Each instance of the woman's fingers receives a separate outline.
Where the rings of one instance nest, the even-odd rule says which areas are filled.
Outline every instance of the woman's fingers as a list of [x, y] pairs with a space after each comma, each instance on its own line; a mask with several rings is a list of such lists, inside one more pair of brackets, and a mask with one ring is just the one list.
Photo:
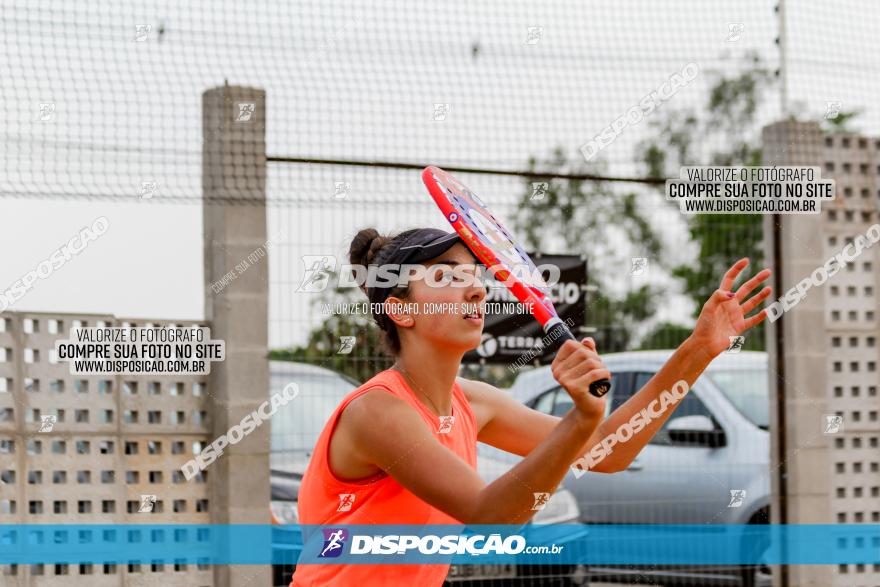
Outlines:
[[595, 369], [600, 369], [605, 367], [604, 363], [598, 358], [590, 358], [577, 365], [571, 367], [567, 374], [569, 378], [577, 378]]
[[556, 366], [555, 371], [551, 368], [551, 371], [554, 372], [554, 378], [561, 383], [572, 381], [581, 375], [593, 369], [605, 367], [600, 357], [590, 357], [580, 358], [572, 362], [565, 362]]
[[[580, 343], [573, 341], [570, 346], [566, 340], [566, 344], [562, 347], [569, 346], [573, 349], [564, 356], [561, 351], [557, 356], [559, 359], [559, 367], [564, 368], [570, 368], [581, 363], [590, 358], [599, 359], [598, 353], [594, 350]], [[558, 359], [554, 359], [555, 364]]]
[[604, 379], [611, 379], [611, 374], [609, 370], [603, 368], [601, 369], [593, 369], [585, 373], [574, 380], [574, 386], [580, 389], [588, 390], [591, 383]]
[[721, 283], [720, 289], [724, 291], [731, 291], [734, 283], [736, 279], [743, 269], [749, 264], [749, 258], [742, 258], [733, 265], [725, 274]]
[[767, 310], [765, 309], [755, 315], [749, 318], [744, 321], [744, 326], [743, 331], [747, 330], [760, 323], [766, 318], [767, 314]]
[[716, 303], [720, 303], [725, 302], [731, 300], [734, 296], [733, 292], [721, 289], [717, 289], [709, 299], [707, 303], [712, 302]]
[[589, 394], [589, 385], [593, 382], [611, 376], [595, 349], [595, 342], [591, 339], [582, 339], [579, 344], [574, 341], [566, 341], [562, 348], [568, 352], [564, 355], [560, 350], [550, 367], [554, 378], [573, 398], [577, 397], [581, 404]]
[[765, 299], [769, 296], [772, 290], [771, 286], [767, 286], [757, 294], [745, 302], [741, 307], [744, 316], [750, 313], [755, 308]]
[[764, 269], [739, 287], [736, 293], [736, 297], [739, 302], [741, 302], [746, 299], [757, 286], [764, 281], [771, 275], [771, 271], [768, 269]]

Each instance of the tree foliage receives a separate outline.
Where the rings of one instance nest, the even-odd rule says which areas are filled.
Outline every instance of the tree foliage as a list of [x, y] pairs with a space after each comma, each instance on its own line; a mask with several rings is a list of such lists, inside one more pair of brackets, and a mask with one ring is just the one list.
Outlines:
[[[588, 297], [587, 321], [598, 330], [592, 335], [603, 352], [621, 351], [629, 347], [633, 339], [636, 326], [654, 314], [660, 291], [648, 285], [615, 296], [603, 285], [616, 277], [626, 277], [631, 265], [627, 244], [638, 243], [639, 250], [654, 259], [661, 258], [662, 242], [655, 228], [638, 204], [638, 195], [633, 192], [620, 193], [603, 181], [558, 178], [557, 175], [601, 175], [602, 165], [568, 160], [562, 148], [556, 148], [546, 160], [530, 158], [527, 169], [531, 172], [547, 172], [547, 176], [524, 178], [524, 190], [519, 199], [513, 225], [515, 234], [521, 235], [525, 248], [546, 253], [581, 254], [595, 261], [600, 259], [620, 273], [616, 276], [604, 275], [596, 269], [598, 262], [588, 266], [590, 284], [596, 287]], [[536, 197], [535, 183], [545, 184], [541, 197]]]
[[[378, 372], [389, 367], [394, 360], [382, 353], [380, 341], [381, 333], [369, 314], [335, 311], [342, 306], [354, 307], [366, 301], [364, 294], [356, 287], [328, 287], [311, 302], [312, 312], [320, 317], [321, 324], [310, 331], [305, 345], [271, 350], [269, 358], [273, 360], [296, 361], [320, 366], [349, 376], [360, 382], [366, 381]], [[339, 352], [343, 347], [340, 338], [344, 336], [352, 336], [356, 338], [350, 352], [344, 354]], [[338, 271], [327, 271], [327, 284], [338, 284]]]
[[[512, 228], [523, 241], [525, 248], [550, 253], [579, 253], [628, 274], [630, 265], [626, 244], [632, 244], [680, 280], [695, 305], [694, 318], [731, 264], [746, 255], [752, 260], [749, 272], [763, 266], [762, 215], [727, 215], [697, 214], [689, 220], [689, 236], [700, 248], [693, 262], [673, 267], [663, 267], [663, 244], [649, 214], [639, 207], [639, 193], [613, 188], [608, 182], [555, 178], [555, 174], [603, 174], [603, 163], [568, 159], [563, 148], [555, 148], [546, 159], [530, 158], [527, 165], [530, 172], [547, 172], [547, 177], [525, 177]], [[649, 120], [649, 136], [637, 146], [634, 156], [651, 178], [677, 177], [683, 165], [760, 165], [762, 160], [757, 113], [774, 80], [771, 72], [753, 56], [738, 73], [730, 76], [715, 75], [703, 109], [673, 108], [668, 103]], [[321, 325], [311, 331], [305, 346], [272, 350], [271, 359], [302, 361], [320, 365], [364, 381], [393, 362], [380, 351], [379, 332], [369, 315], [326, 313], [326, 304], [364, 301], [363, 293], [353, 288], [325, 290], [313, 303], [313, 311], [321, 313]], [[602, 274], [593, 263], [590, 269], [590, 283], [597, 287], [588, 297], [587, 321], [599, 329], [593, 336], [603, 353], [625, 350], [635, 345], [637, 328], [655, 315], [662, 291], [648, 284], [616, 295], [606, 286], [621, 275]], [[688, 326], [664, 322], [642, 339], [639, 348], [674, 348], [691, 332]], [[845, 131], [858, 112], [842, 112], [826, 122], [830, 130]], [[747, 336], [746, 349], [764, 349], [763, 324]], [[354, 336], [356, 341], [350, 354], [338, 354], [341, 336]], [[534, 182], [546, 182], [547, 188], [539, 199], [535, 197]], [[492, 381], [492, 370], [476, 367], [477, 375]]]
[[[664, 110], [658, 113], [658, 118], [650, 123], [651, 135], [637, 147], [636, 157], [642, 164], [650, 178], [678, 177], [680, 167], [705, 165], [726, 166], [757, 166], [763, 164], [757, 116], [758, 109], [774, 79], [772, 73], [755, 57], [750, 57], [742, 70], [730, 77], [718, 75], [710, 87], [705, 108], [696, 113], [693, 109]], [[700, 248], [693, 262], [673, 267], [672, 275], [682, 280], [684, 289], [695, 304], [694, 317], [698, 315], [703, 304], [718, 286], [725, 271], [739, 258], [748, 257], [752, 261], [746, 272], [751, 274], [762, 267], [764, 262], [762, 214], [697, 214], [688, 220], [690, 237]], [[751, 331], [747, 337], [745, 349], [762, 350], [764, 346], [763, 324]], [[668, 323], [657, 328], [644, 343], [655, 344], [660, 331], [674, 332]], [[668, 335], [677, 340], [680, 335]]]

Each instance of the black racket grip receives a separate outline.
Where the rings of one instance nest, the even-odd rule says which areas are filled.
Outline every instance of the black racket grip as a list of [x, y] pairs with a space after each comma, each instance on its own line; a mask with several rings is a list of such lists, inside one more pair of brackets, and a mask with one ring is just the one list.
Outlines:
[[[555, 319], [551, 320], [552, 324], [548, 322], [549, 327], [545, 327], [546, 338], [552, 341], [558, 341], [559, 347], [567, 340], [573, 340], [580, 343], [574, 336], [565, 324], [561, 320]], [[591, 383], [589, 389], [590, 393], [596, 397], [602, 397], [611, 389], [611, 382], [607, 379], [601, 379]]]

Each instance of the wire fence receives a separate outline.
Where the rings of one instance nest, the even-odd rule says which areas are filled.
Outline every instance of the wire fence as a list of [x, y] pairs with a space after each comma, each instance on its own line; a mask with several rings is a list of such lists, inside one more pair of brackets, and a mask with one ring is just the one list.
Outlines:
[[[689, 225], [655, 187], [573, 174], [498, 175], [484, 171], [455, 174], [491, 205], [495, 214], [525, 240], [528, 250], [549, 254], [580, 254], [588, 261], [587, 311], [578, 327], [595, 338], [603, 352], [675, 348], [683, 341], [693, 321], [694, 312], [719, 284], [724, 271], [736, 260], [748, 254], [756, 268], [762, 263], [760, 218], [718, 216]], [[296, 186], [309, 195], [334, 186], [320, 197], [303, 197], [293, 210], [275, 209], [270, 215], [274, 223], [268, 232], [281, 238], [279, 266], [288, 276], [273, 283], [278, 312], [288, 317], [275, 332], [278, 341], [294, 330], [301, 335], [294, 345], [275, 344], [277, 357], [325, 360], [335, 368], [363, 380], [376, 366], [389, 363], [378, 351], [372, 320], [331, 316], [326, 308], [334, 303], [363, 301], [367, 298], [356, 288], [318, 293], [295, 292], [310, 273], [314, 257], [331, 255], [344, 265], [349, 243], [357, 230], [371, 226], [391, 235], [413, 227], [430, 226], [449, 230], [444, 218], [428, 197], [417, 172], [404, 169], [323, 165], [319, 167], [281, 163], [269, 166], [269, 183]], [[341, 336], [359, 336], [352, 352], [338, 355]], [[759, 330], [746, 341], [746, 350], [763, 350], [763, 337]], [[478, 369], [481, 377], [497, 378], [509, 370]], [[509, 377], [493, 383], [510, 384]]]
[[[364, 301], [359, 290], [300, 292], [310, 267], [305, 257], [332, 255], [342, 262], [353, 234], [370, 225], [387, 234], [422, 226], [449, 228], [422, 186], [418, 169], [432, 163], [453, 172], [490, 204], [495, 212], [540, 252], [585, 255], [591, 288], [582, 325], [603, 354], [673, 349], [688, 335], [695, 313], [733, 261], [749, 255], [754, 269], [762, 266], [763, 232], [759, 216], [683, 216], [662, 196], [662, 181], [684, 164], [753, 164], [761, 161], [760, 127], [787, 114], [821, 121], [830, 128], [878, 133], [880, 112], [873, 107], [880, 83], [874, 63], [880, 17], [870, 3], [852, 0], [832, 6], [788, 1], [783, 38], [775, 1], [750, 0], [733, 7], [716, 3], [530, 3], [427, 5], [386, 2], [368, 7], [345, 1], [315, 4], [211, 2], [93, 5], [2, 1], [3, 83], [0, 88], [4, 125], [0, 147], [0, 228], [10, 245], [52, 239], [72, 211], [95, 210], [161, 235], [172, 217], [185, 218], [181, 230], [168, 231], [145, 248], [131, 236], [130, 263], [144, 273], [159, 273], [176, 250], [198, 246], [183, 235], [198, 232], [203, 194], [201, 93], [226, 83], [266, 90], [266, 196], [270, 262], [270, 358], [324, 367], [361, 383], [392, 362], [379, 352], [370, 318], [333, 315], [323, 305], [339, 300]], [[770, 491], [761, 422], [753, 422], [736, 461], [723, 471], [699, 470], [708, 447], [662, 435], [646, 454], [644, 471], [615, 475], [635, 488], [627, 493], [609, 480], [592, 480], [593, 495], [582, 498], [575, 484], [582, 519], [596, 523], [761, 522], [767, 517], [763, 507], [748, 512], [733, 505], [738, 477], [758, 467], [761, 491]], [[717, 418], [724, 385], [707, 383], [707, 393], [681, 413]], [[467, 364], [461, 374], [507, 388], [515, 382], [509, 369]], [[608, 581], [649, 582], [668, 569], [592, 571]], [[635, 391], [653, 367], [647, 363], [618, 380], [614, 405]], [[764, 330], [756, 328], [745, 341], [744, 350], [764, 351]], [[549, 387], [544, 401], [550, 413], [560, 413], [566, 403]], [[551, 585], [559, 569], [530, 569], [540, 585]], [[242, 189], [221, 199], [245, 207], [255, 201]], [[703, 585], [706, 577], [692, 570], [678, 574], [682, 584]], [[294, 418], [290, 434], [306, 445], [310, 439]], [[356, 337], [350, 353], [340, 354], [341, 338]], [[166, 315], [168, 307], [148, 306], [141, 315]], [[739, 575], [741, 570], [717, 568], [699, 572]], [[106, 285], [121, 300], [125, 287]], [[579, 578], [588, 570], [567, 569]]]

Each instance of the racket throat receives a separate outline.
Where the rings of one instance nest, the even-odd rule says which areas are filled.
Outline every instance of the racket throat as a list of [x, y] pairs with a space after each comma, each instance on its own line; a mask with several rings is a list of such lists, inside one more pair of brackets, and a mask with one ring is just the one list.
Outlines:
[[575, 338], [567, 326], [558, 316], [553, 316], [542, 326], [549, 343], [551, 344], [558, 340], [558, 345], [554, 346], [560, 346], [567, 340], [576, 340]]

